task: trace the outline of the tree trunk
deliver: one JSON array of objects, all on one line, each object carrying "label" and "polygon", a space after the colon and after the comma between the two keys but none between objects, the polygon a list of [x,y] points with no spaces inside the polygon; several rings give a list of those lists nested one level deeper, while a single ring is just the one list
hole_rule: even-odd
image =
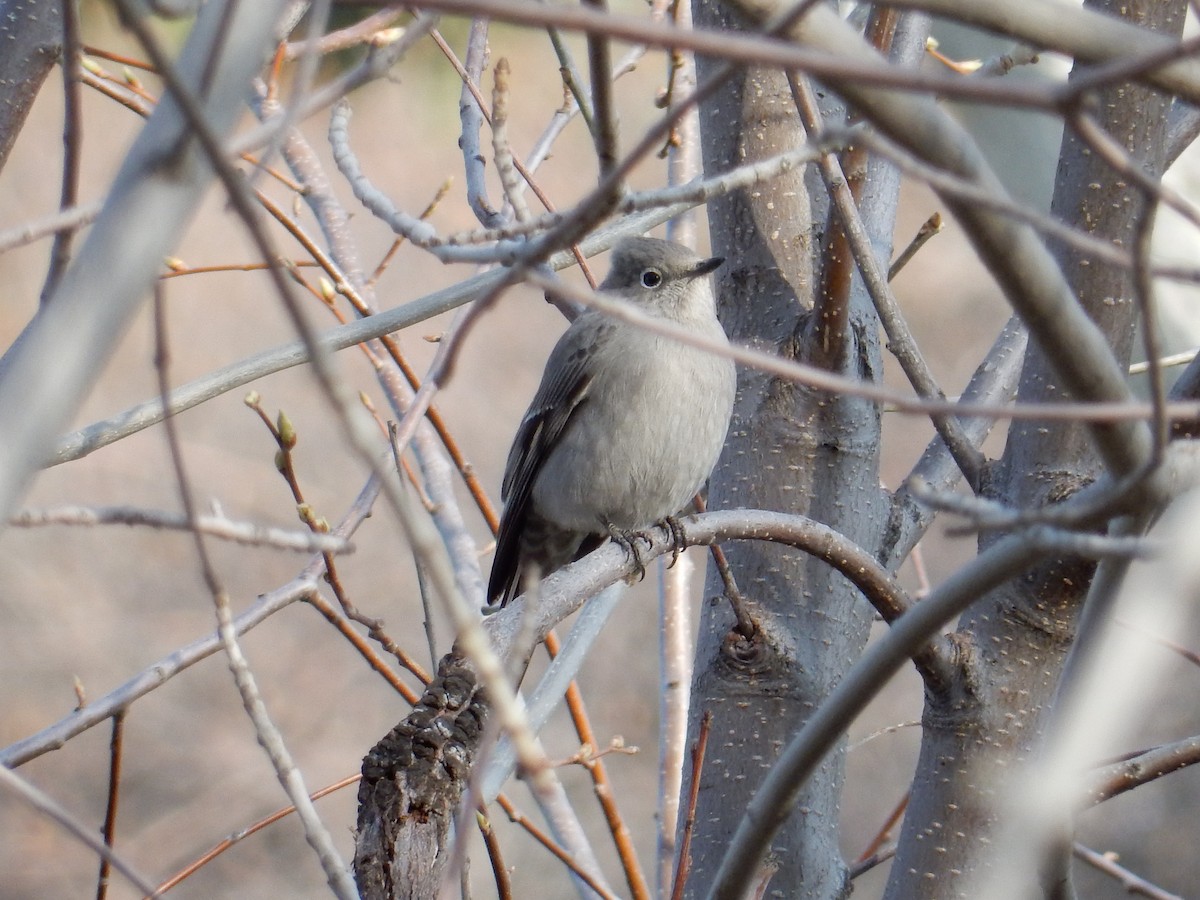
[{"label": "tree trunk", "polygon": [[[736,631],[718,578],[710,574],[697,651],[690,734],[694,741],[701,716],[713,714],[690,859],[689,897],[707,892],[735,826],[782,746],[809,717],[864,647],[873,615],[859,593],[824,563],[790,549],[755,541],[726,547],[729,563],[759,629],[750,639]],[[831,267],[853,267],[830,251],[834,226],[826,189],[813,172],[808,183],[797,173],[764,192],[746,191],[710,204],[709,219],[714,251],[730,260],[719,273],[718,300],[723,323],[734,341],[828,367],[868,383],[882,375],[877,319],[857,274],[844,297],[817,296],[831,281]],[[880,413],[876,403],[836,396],[744,370],[728,444],[710,486],[711,507],[771,508],[806,515],[828,524],[865,548],[879,548],[888,506],[879,482]],[[730,79],[701,108],[705,171],[710,174],[799,145],[805,139],[785,75],[751,68]],[[775,837],[764,873],[773,894],[822,898],[847,896],[850,887],[838,847],[838,805],[844,775],[841,751],[830,755],[798,799],[795,812]],[[863,188],[862,208],[879,258],[886,267],[899,182],[890,168],[872,161]],[[733,28],[733,18],[714,3],[693,5],[698,26]],[[841,330],[823,328],[819,315],[840,304],[847,308]],[[818,90],[827,125],[844,120],[842,108]],[[700,58],[701,81],[720,67]]]},{"label": "tree trunk", "polygon": [[[1013,769],[1034,750],[1073,637],[1095,565],[1073,557],[1049,561],[987,596],[963,622],[960,682],[945,697],[926,696],[922,746],[912,793],[886,897],[963,897],[969,882],[992,863],[992,841]],[[1014,422],[1003,457],[995,466],[988,493],[1013,508],[1037,507],[1061,501],[1100,476],[1104,470],[1087,431],[1078,422]],[[1126,247],[1133,247],[1140,220],[1150,209],[1134,184],[1117,180],[1109,163],[1083,142],[1068,122],[1062,145],[1052,207],[1055,215],[1073,226]],[[1168,98],[1139,85],[1118,84],[1098,92],[1096,104],[1084,107],[1152,179],[1163,174]],[[1080,303],[1108,337],[1117,360],[1128,364],[1137,317],[1129,271],[1088,260],[1075,249],[1062,247],[1056,256]],[[1188,4],[1145,0],[1136,3],[1094,2],[1086,5],[1148,27],[1179,34]],[[1027,351],[1018,397],[1021,403],[1071,400],[1057,383],[1052,362],[1034,340]],[[1078,78],[1088,67],[1077,66],[1071,78]]]}]

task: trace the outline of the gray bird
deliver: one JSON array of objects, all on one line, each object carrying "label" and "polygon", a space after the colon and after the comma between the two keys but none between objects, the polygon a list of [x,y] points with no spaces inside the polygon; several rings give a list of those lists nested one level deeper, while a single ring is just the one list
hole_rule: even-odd
[{"label": "gray bird", "polygon": [[[709,477],[723,445],[734,401],[737,375],[733,361],[588,309],[574,321],[555,346],[547,362],[541,384],[517,432],[509,455],[501,492],[505,502],[488,589],[488,603],[504,605],[517,594],[529,572],[546,575],[593,550],[611,536],[619,539],[681,512]],[[599,289],[636,304],[645,311],[724,344],[727,338],[717,318],[709,274],[723,262],[721,258],[702,259],[683,246],[663,240],[639,237],[622,240],[613,251],[611,270]]]}]

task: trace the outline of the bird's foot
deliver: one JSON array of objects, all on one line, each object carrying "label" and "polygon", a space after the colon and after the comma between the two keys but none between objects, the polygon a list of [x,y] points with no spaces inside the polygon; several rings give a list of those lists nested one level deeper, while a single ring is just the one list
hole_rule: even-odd
[{"label": "bird's foot", "polygon": [[638,581],[644,580],[646,569],[640,550],[636,547],[636,541],[640,534],[636,532],[627,532],[617,527],[610,522],[605,521],[606,530],[611,540],[623,548],[632,560]]},{"label": "bird's foot", "polygon": [[682,522],[676,516],[667,516],[658,524],[669,533],[671,542],[672,556],[668,568],[672,567],[676,564],[681,553],[687,546],[686,534]]}]

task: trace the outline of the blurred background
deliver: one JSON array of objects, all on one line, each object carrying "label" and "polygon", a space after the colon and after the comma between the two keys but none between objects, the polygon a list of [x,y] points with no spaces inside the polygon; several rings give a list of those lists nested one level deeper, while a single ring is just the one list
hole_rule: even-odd
[{"label": "blurred background", "polygon": [[[213,606],[187,535],[106,525],[98,528],[7,528],[0,543],[0,747],[24,739],[214,628]],[[126,718],[116,848],[154,881],[168,878],[222,839],[288,803],[246,717],[221,653],[183,672],[132,706]],[[242,641],[266,704],[312,790],[355,773],[366,751],[408,712],[406,704],[312,608],[296,603],[244,636]],[[455,181],[430,218],[441,235],[477,226],[465,201],[458,137],[459,77],[432,44],[424,41],[391,75],[353,94],[351,140],[367,174],[402,210],[420,212],[448,177]],[[496,505],[506,450],[564,320],[536,291],[515,288],[479,322],[437,404]],[[605,761],[647,871],[654,869],[658,686],[656,573],[650,573],[607,626],[580,679],[600,745],[618,737],[639,752],[611,754]],[[1009,314],[953,220],[894,282],[909,322],[947,394],[958,393]],[[171,380],[178,384],[295,337],[288,320],[261,271],[186,274],[165,281]],[[176,418],[196,497],[236,519],[299,529],[294,501],[274,466],[275,441],[244,402],[241,387]],[[919,739],[920,684],[905,671],[854,726],[843,809],[845,853],[856,858],[906,792]],[[1195,834],[1196,775],[1184,773],[1105,805],[1085,817],[1082,839],[1185,896],[1200,879],[1194,856],[1177,846]],[[178,511],[179,499],[161,426],[41,473],[24,501],[28,508],[118,505]],[[317,514],[336,522],[366,480],[307,369],[276,373],[252,385],[270,415],[284,409],[299,434],[295,457],[300,483]],[[349,596],[412,654],[431,668],[412,556],[398,523],[382,507],[354,536],[355,553],[338,561]],[[242,841],[169,892],[171,897],[327,897],[323,875],[291,816]],[[53,823],[11,796],[0,797],[0,899],[94,896],[97,860]],[[61,176],[63,100],[59,73],[46,84],[0,180],[0,230],[56,210]],[[1020,199],[1045,206],[1059,140],[1055,123],[1044,117],[987,110],[962,111]],[[564,101],[553,51],[542,33],[494,26],[491,62],[504,55],[513,63],[512,142],[524,154]],[[104,818],[111,731],[107,722],[23,766],[20,772],[98,830]],[[157,395],[152,318],[148,304],[96,384],[76,424],[81,427]],[[81,200],[100,200],[142,122],[134,113],[84,88]],[[236,610],[294,577],[308,560],[302,554],[208,542]],[[251,244],[218,190],[212,190],[175,255],[187,268],[256,262]],[[8,347],[35,311],[51,243],[44,239],[0,255],[0,343]],[[574,121],[537,177],[558,208],[565,208],[595,183],[594,155],[583,122]],[[399,306],[472,274],[405,245],[378,282],[381,306]],[[563,868],[493,810],[520,897],[560,897],[573,893]],[[667,59],[652,52],[617,87],[624,148],[660,115],[654,100],[666,83]],[[390,248],[394,235],[358,206],[329,161],[323,113],[300,125],[325,162],[348,209],[364,269],[370,272]],[[889,488],[901,482],[934,432],[920,418],[887,414],[883,476]],[[1200,671],[1178,659],[1178,690],[1166,695],[1145,735],[1147,744],[1197,731],[1193,685]],[[570,765],[559,770],[614,886],[625,887],[585,770]],[[927,576],[933,584],[974,553],[974,543],[934,528],[921,549]],[[138,57],[105,3],[82,3],[85,43]],[[355,785],[316,803],[345,860],[353,856]],[[901,249],[938,205],[925,187],[907,184],[895,233]],[[412,364],[423,373],[449,320],[431,320],[396,336]],[[990,56],[1008,47],[959,30],[943,29],[941,50],[954,57]],[[343,377],[387,410],[366,359],[353,348],[336,359]],[[568,719],[560,712],[543,737],[551,757],[566,759],[579,749]],[[283,185],[261,176],[258,183],[316,235],[312,217]],[[488,569],[490,535],[464,491],[462,507]],[[652,158],[635,173],[635,188],[666,184],[666,163]],[[1198,249],[1163,227],[1163,253],[1193,262]],[[471,871],[478,896],[491,896],[486,858],[474,848]],[[855,896],[879,896],[887,865],[859,878]],[[1014,77],[1062,77],[1063,63],[1049,58]],[[1087,878],[1088,897],[1125,896],[1115,882]],[[462,54],[466,23],[446,19],[442,34]],[[303,249],[277,227],[274,236],[288,258],[305,259]],[[523,786],[513,783],[507,792],[532,818],[538,815]],[[440,616],[432,623],[440,655],[453,637]],[[1197,169],[1186,159],[1173,177],[1189,190]],[[315,299],[309,317],[320,328],[336,322]],[[1184,324],[1194,298],[1169,296]],[[117,875],[108,896],[137,896]],[[1180,345],[1195,343],[1182,323],[1170,329]],[[114,78],[126,77],[121,64],[97,61]],[[909,590],[921,585],[910,564],[902,575]],[[150,92],[160,91],[153,75],[135,73]],[[987,448],[996,454],[1004,437],[1000,427]]]}]

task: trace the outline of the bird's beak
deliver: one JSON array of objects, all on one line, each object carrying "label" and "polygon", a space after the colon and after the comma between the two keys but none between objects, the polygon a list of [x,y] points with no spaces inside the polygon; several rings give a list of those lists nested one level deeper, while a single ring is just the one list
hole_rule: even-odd
[{"label": "bird's beak", "polygon": [[692,277],[698,277],[709,274],[722,265],[725,261],[723,257],[713,257],[699,263],[690,273]]}]

